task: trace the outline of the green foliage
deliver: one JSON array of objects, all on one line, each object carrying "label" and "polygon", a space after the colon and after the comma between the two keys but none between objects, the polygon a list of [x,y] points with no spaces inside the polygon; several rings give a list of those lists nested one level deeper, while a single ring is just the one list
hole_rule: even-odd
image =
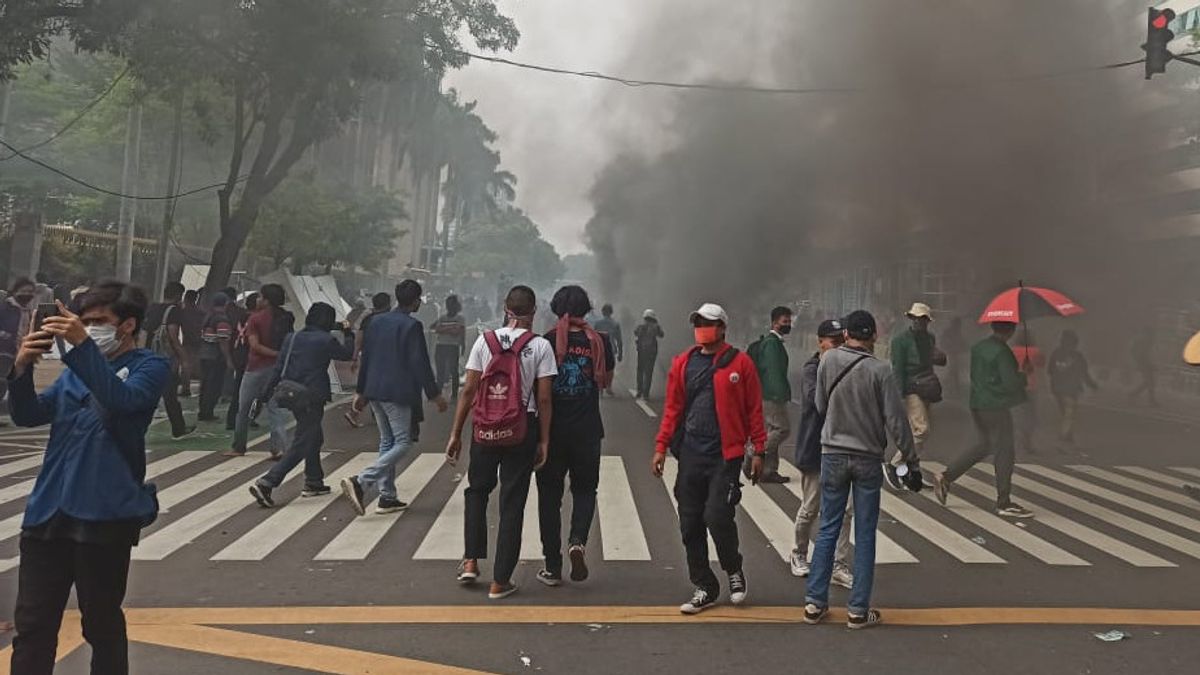
[{"label": "green foliage", "polygon": [[104,48],[142,8],[154,0],[5,0],[0,6],[0,80],[12,79],[16,65],[28,65],[47,56],[54,37],[62,33],[70,33],[76,45],[86,51],[98,51]]},{"label": "green foliage", "polygon": [[405,214],[402,206],[395,196],[377,188],[356,191],[348,187],[326,185],[305,174],[286,180],[266,203],[248,242],[250,253],[270,259],[279,268],[290,262],[292,269],[303,270],[311,265],[318,265],[326,271],[337,265],[359,266],[370,269],[379,267],[392,253],[394,241],[401,233],[394,223]]},{"label": "green foliage", "polygon": [[476,274],[488,279],[509,278],[518,283],[526,283],[538,288],[548,287],[564,277],[566,268],[554,247],[543,239],[536,225],[519,209],[509,207],[499,214],[498,219],[476,226],[461,235],[451,262],[451,272],[465,276]]}]

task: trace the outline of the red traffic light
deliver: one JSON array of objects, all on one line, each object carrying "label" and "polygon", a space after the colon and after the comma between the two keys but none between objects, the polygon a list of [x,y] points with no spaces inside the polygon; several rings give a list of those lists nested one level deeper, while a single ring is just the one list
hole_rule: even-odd
[{"label": "red traffic light", "polygon": [[1164,29],[1169,25],[1169,20],[1165,13],[1161,13],[1156,17],[1152,20],[1152,26],[1156,29]]}]

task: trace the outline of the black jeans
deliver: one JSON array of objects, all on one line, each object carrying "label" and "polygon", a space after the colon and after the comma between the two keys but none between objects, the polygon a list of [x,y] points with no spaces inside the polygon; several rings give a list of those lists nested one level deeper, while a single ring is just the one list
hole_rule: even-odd
[{"label": "black jeans", "polygon": [[1002,508],[1011,504],[1011,484],[1015,458],[1013,417],[1009,409],[997,410],[972,410],[972,417],[980,439],[978,444],[949,463],[943,477],[952,482],[964,474],[977,463],[989,455],[993,455],[997,495],[997,507]]},{"label": "black jeans", "polygon": [[559,439],[552,436],[546,465],[537,473],[539,522],[541,538],[547,571],[561,573],[563,561],[561,538],[561,510],[566,478],[569,474],[573,503],[568,545],[586,545],[596,508],[601,456],[601,438],[571,438]]},{"label": "black jeans", "polygon": [[650,393],[657,356],[657,351],[639,351],[637,365],[637,394],[643,398],[648,398]]},{"label": "black jeans", "polygon": [[167,385],[162,395],[162,402],[170,423],[173,436],[180,436],[187,432],[187,428],[178,395],[180,384],[180,363],[172,358]]},{"label": "black jeans", "polygon": [[222,360],[200,360],[201,380],[198,419],[204,421],[211,421],[215,419],[215,408],[222,394],[226,377],[226,363]]},{"label": "black jeans", "polygon": [[23,536],[20,541],[21,559],[15,615],[16,636],[13,640],[11,671],[14,675],[50,675],[54,669],[59,630],[70,591],[74,585],[82,617],[83,635],[92,648],[91,674],[96,675],[120,675],[128,672],[128,650],[125,620],[121,606],[125,595],[131,547],[123,544],[82,544],[66,539],[43,540]]},{"label": "black jeans", "polygon": [[230,431],[235,430],[237,413],[239,402],[239,392],[244,373],[244,370],[236,370],[233,375],[233,382],[232,393],[226,416],[226,429]]},{"label": "black jeans", "polygon": [[539,432],[536,416],[529,414],[527,438],[521,445],[505,448],[490,448],[471,443],[468,473],[468,486],[465,492],[465,559],[482,559],[487,557],[488,543],[487,508],[490,493],[500,484],[499,525],[497,533],[496,554],[493,577],[496,582],[503,583],[509,582],[519,560],[523,527],[524,511],[536,457]]},{"label": "black jeans", "polygon": [[292,444],[286,453],[265,475],[262,480],[272,488],[280,486],[289,472],[303,461],[305,465],[305,486],[321,486],[324,482],[324,472],[321,463],[320,452],[324,444],[323,425],[324,406],[318,404],[293,411],[296,423]]},{"label": "black jeans", "polygon": [[741,458],[727,461],[722,457],[697,456],[685,447],[680,454],[678,473],[674,491],[678,505],[680,529],[685,549],[690,579],[694,585],[707,591],[714,596],[720,592],[720,585],[709,564],[707,540],[710,534],[714,542],[721,568],[728,574],[740,571],[742,566],[737,527],[735,520],[735,508],[740,499],[740,480]]},{"label": "black jeans", "polygon": [[447,383],[451,383],[452,398],[457,398],[459,389],[459,359],[461,350],[459,345],[437,344],[435,350],[435,364],[439,389],[443,391]]}]

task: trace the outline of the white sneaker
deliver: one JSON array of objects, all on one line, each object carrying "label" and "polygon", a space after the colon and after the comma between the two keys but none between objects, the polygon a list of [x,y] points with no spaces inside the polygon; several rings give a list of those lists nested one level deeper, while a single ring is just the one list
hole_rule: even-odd
[{"label": "white sneaker", "polygon": [[843,566],[836,566],[831,575],[831,580],[833,584],[849,590],[853,587],[854,577],[850,570]]},{"label": "white sneaker", "polygon": [[747,582],[743,571],[739,571],[729,575],[729,580],[730,600],[733,605],[740,605],[745,602],[747,595]]},{"label": "white sneaker", "polygon": [[805,578],[809,576],[811,569],[810,565],[806,559],[806,556],[793,552],[790,557],[790,567],[792,575],[799,578]]}]

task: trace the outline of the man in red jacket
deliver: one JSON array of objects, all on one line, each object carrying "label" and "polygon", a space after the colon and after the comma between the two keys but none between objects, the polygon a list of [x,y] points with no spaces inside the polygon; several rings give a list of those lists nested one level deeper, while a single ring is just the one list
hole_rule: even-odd
[{"label": "man in red jacket", "polygon": [[668,449],[680,461],[674,491],[678,504],[680,526],[691,580],[696,588],[691,599],[679,607],[683,614],[696,614],[714,605],[721,587],[708,561],[707,535],[713,538],[721,567],[728,575],[731,602],[738,606],[745,601],[747,589],[734,514],[741,497],[740,469],[747,443],[754,444],[750,478],[756,484],[761,472],[766,439],[763,417],[761,388],[756,367],[751,359],[726,343],[727,314],[719,305],[705,304],[691,315],[697,344],[674,359],[668,377],[667,394],[652,467],[655,476],[662,476]]}]

